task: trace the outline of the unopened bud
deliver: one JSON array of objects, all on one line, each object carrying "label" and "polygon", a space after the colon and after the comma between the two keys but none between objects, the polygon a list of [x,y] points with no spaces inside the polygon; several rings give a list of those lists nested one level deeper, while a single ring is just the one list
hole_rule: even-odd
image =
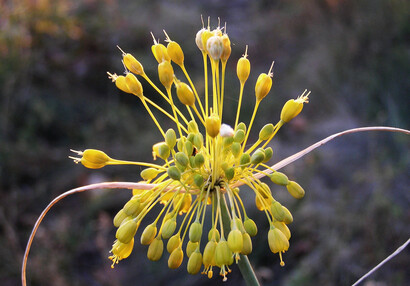
[{"label": "unopened bud", "polygon": [[242,234],[243,242],[243,247],[240,253],[244,255],[249,255],[252,251],[252,241],[250,235],[248,233],[244,233]]},{"label": "unopened bud", "polygon": [[197,274],[200,270],[202,265],[202,255],[199,251],[195,251],[190,255],[187,266],[187,271],[188,273],[193,275]]},{"label": "unopened bud", "polygon": [[271,206],[271,212],[273,216],[277,221],[281,222],[283,221],[285,217],[285,213],[282,206],[279,202],[275,201]]},{"label": "unopened bud", "polygon": [[180,246],[179,248],[174,249],[170,255],[168,261],[168,267],[172,269],[174,269],[178,268],[181,264],[183,260],[183,252]]},{"label": "unopened bud", "polygon": [[160,81],[164,86],[167,90],[171,88],[174,78],[174,71],[170,62],[168,61],[162,61],[158,66],[158,73]]},{"label": "unopened bud", "polygon": [[154,168],[146,168],[148,169],[144,169],[140,174],[143,180],[147,181],[150,180],[154,179],[158,174],[159,172],[160,171]]},{"label": "unopened bud", "polygon": [[274,253],[283,252],[288,250],[289,246],[289,242],[283,233],[277,228],[274,228],[269,230],[268,235],[268,239],[270,250]]},{"label": "unopened bud", "polygon": [[310,93],[304,94],[308,91],[305,90],[304,93],[295,100],[293,99],[287,101],[283,107],[281,113],[280,117],[281,121],[285,122],[286,123],[290,121],[294,118],[302,111],[304,103],[308,103],[308,97]]},{"label": "unopened bud", "polygon": [[191,224],[189,231],[189,237],[190,241],[195,242],[199,242],[202,236],[202,225],[197,221],[195,221],[195,222]]},{"label": "unopened bud", "polygon": [[157,232],[157,228],[155,224],[149,224],[144,230],[141,236],[140,241],[142,245],[149,245],[155,238]]},{"label": "unopened bud", "polygon": [[206,118],[205,122],[206,130],[207,133],[210,137],[215,138],[219,133],[221,125],[220,117],[215,113],[210,116]]},{"label": "unopened bud", "polygon": [[128,53],[124,53],[123,56],[123,60],[124,64],[128,70],[135,74],[142,75],[144,74],[144,70],[142,65],[141,64],[135,57]]},{"label": "unopened bud", "polygon": [[237,67],[237,76],[240,81],[241,84],[244,84],[248,78],[250,73],[250,62],[247,58],[247,49],[248,47],[246,45],[246,50],[244,55],[238,60]]},{"label": "unopened bud", "polygon": [[262,140],[268,140],[273,133],[274,132],[274,128],[273,124],[266,124],[260,131],[259,135],[259,139]]},{"label": "unopened bud", "polygon": [[272,65],[268,73],[268,74],[263,73],[259,75],[255,87],[255,94],[257,101],[261,101],[269,92],[272,86],[272,79],[273,73],[272,75],[271,71],[273,67],[273,62]]},{"label": "unopened bud", "polygon": [[269,176],[272,182],[276,184],[285,186],[289,184],[289,181],[287,176],[283,173],[276,171]]},{"label": "unopened bud", "polygon": [[162,256],[164,246],[163,243],[163,242],[159,235],[158,237],[153,240],[150,245],[148,249],[147,256],[149,260],[154,261],[158,261]]},{"label": "unopened bud", "polygon": [[179,181],[181,178],[181,173],[177,167],[173,166],[172,166],[168,168],[167,173],[170,178],[174,180]]},{"label": "unopened bud", "polygon": [[165,135],[165,141],[166,143],[170,149],[173,149],[176,144],[176,134],[174,130],[172,129],[168,129]]},{"label": "unopened bud", "polygon": [[133,237],[134,237],[137,230],[139,224],[133,219],[132,219],[121,225],[118,229],[116,233],[116,238],[123,243],[129,243]]},{"label": "unopened bud", "polygon": [[135,77],[135,75],[131,73],[127,73],[126,78],[125,76],[126,83],[128,87],[130,92],[135,95],[139,97],[142,97],[143,95],[143,89],[142,85],[139,80]]},{"label": "unopened bud", "polygon": [[186,83],[182,82],[177,82],[176,85],[177,92],[177,96],[181,103],[187,106],[194,106],[195,102],[195,97],[192,90]]},{"label": "unopened bud", "polygon": [[165,240],[166,239],[170,238],[173,234],[176,228],[176,224],[177,225],[175,217],[166,221],[163,226],[162,232],[162,236]]},{"label": "unopened bud", "polygon": [[289,181],[289,183],[286,187],[288,191],[294,198],[299,199],[303,198],[305,194],[305,192],[303,188],[297,183],[293,181]]},{"label": "unopened bud", "polygon": [[207,40],[206,45],[209,56],[215,61],[217,61],[220,59],[223,52],[223,44],[222,40],[220,36],[212,36]]},{"label": "unopened bud", "polygon": [[255,164],[255,165],[259,164],[263,162],[265,158],[265,153],[262,151],[258,149],[259,150],[257,150],[252,154],[251,159],[251,164]]}]

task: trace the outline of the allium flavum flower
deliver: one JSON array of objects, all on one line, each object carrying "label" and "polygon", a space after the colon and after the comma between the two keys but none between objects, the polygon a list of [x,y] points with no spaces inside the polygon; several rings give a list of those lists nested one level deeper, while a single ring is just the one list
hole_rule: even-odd
[{"label": "allium flavum flower", "polygon": [[[265,214],[270,225],[267,235],[271,252],[279,254],[280,265],[284,265],[282,254],[289,249],[290,230],[287,225],[294,221],[290,211],[274,198],[270,187],[259,179],[266,176],[275,184],[285,188],[296,199],[302,198],[305,192],[299,184],[291,180],[283,173],[274,170],[266,164],[273,157],[273,150],[268,145],[281,127],[300,113],[310,94],[306,91],[296,99],[284,103],[279,122],[266,124],[259,132],[259,139],[252,145],[248,144],[248,138],[260,103],[269,94],[272,84],[272,64],[268,72],[260,74],[255,85],[255,106],[249,125],[239,122],[243,90],[250,73],[250,63],[248,59],[247,48],[237,64],[237,76],[240,82],[239,97],[235,121],[232,127],[224,123],[223,113],[225,68],[231,53],[230,41],[225,28],[209,29],[209,23],[207,28],[203,28],[196,34],[195,41],[203,56],[205,89],[202,93],[198,93],[185,68],[183,51],[180,46],[165,33],[167,46],[160,43],[154,38],[152,52],[158,63],[158,77],[166,92],[153,83],[145,72],[141,63],[131,54],[123,52],[125,75],[108,74],[117,87],[124,92],[136,95],[142,102],[163,137],[163,141],[153,144],[152,155],[160,164],[115,160],[98,150],[75,151],[80,157],[72,157],[76,163],[81,162],[85,167],[95,169],[114,164],[133,164],[147,167],[140,174],[145,183],[153,185],[151,189],[134,189],[132,197],[116,215],[113,222],[117,228],[116,237],[111,252],[112,267],[132,253],[136,233],[146,215],[156,206],[163,205],[155,220],[147,223],[140,237],[141,244],[148,245],[147,258],[153,261],[159,260],[164,252],[164,241],[168,239],[165,251],[169,253],[168,268],[179,268],[186,254],[188,258],[187,272],[195,275],[200,271],[211,279],[214,267],[218,267],[224,280],[230,271],[229,266],[252,252],[252,237],[258,233],[256,224],[247,214],[241,196],[240,186],[247,185],[246,191],[254,191],[256,207]],[[141,78],[153,87],[168,103],[168,111],[144,95]],[[162,112],[176,124],[176,128],[164,131],[152,110]],[[176,78],[173,68],[180,68],[186,78]],[[174,103],[177,98],[187,110],[179,109]],[[211,229],[204,229],[205,219],[211,220]],[[212,89],[208,90],[208,79],[210,79]]]}]

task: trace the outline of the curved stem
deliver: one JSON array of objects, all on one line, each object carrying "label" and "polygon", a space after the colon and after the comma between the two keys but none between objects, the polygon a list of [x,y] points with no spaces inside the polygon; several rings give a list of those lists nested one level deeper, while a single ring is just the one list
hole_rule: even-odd
[{"label": "curved stem", "polygon": [[[294,154],[271,166],[271,169],[278,170],[284,167],[301,158],[317,148],[320,147],[334,139],[341,136],[354,133],[370,131],[379,131],[394,132],[403,133],[410,136],[410,130],[403,129],[399,128],[380,126],[374,127],[363,127],[350,129],[331,135],[320,141]],[[267,175],[272,173],[272,170],[268,169],[262,171],[264,173],[259,173],[254,176],[255,178],[259,179]],[[233,187],[238,187],[244,184],[243,182],[239,181],[231,186]]]}]

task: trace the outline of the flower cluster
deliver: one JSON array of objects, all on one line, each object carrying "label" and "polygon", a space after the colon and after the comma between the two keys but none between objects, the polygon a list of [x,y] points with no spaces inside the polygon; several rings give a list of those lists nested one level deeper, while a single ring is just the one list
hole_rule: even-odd
[{"label": "flower cluster", "polygon": [[[125,75],[107,74],[120,90],[138,96],[163,137],[163,141],[154,144],[152,151],[154,159],[162,160],[159,164],[116,160],[97,150],[74,151],[80,157],[72,157],[76,163],[80,162],[86,167],[95,169],[114,164],[133,164],[147,167],[140,174],[145,183],[151,185],[150,189],[133,189],[133,195],[113,219],[114,226],[118,227],[110,258],[113,266],[130,255],[134,245],[134,237],[143,219],[155,207],[160,211],[155,220],[146,225],[140,237],[141,244],[148,246],[147,256],[149,260],[158,261],[164,253],[164,241],[167,240],[166,250],[169,254],[168,263],[169,268],[179,268],[186,254],[188,258],[187,273],[195,274],[201,271],[211,279],[214,267],[218,267],[224,279],[230,271],[229,266],[252,252],[252,238],[258,231],[255,222],[247,215],[239,187],[245,185],[254,192],[256,207],[265,214],[270,225],[268,240],[271,251],[280,255],[280,265],[284,265],[282,254],[289,249],[290,230],[287,225],[294,221],[290,211],[275,199],[269,186],[259,179],[266,176],[274,183],[285,187],[292,196],[298,199],[302,198],[305,192],[299,184],[291,180],[283,173],[274,170],[266,164],[273,157],[273,150],[268,145],[281,127],[299,114],[307,101],[309,93],[305,92],[295,100],[291,99],[284,104],[279,120],[276,124],[268,123],[260,130],[258,140],[248,148],[247,141],[260,103],[269,94],[272,84],[272,64],[268,73],[260,74],[255,85],[255,105],[249,125],[239,121],[243,91],[250,73],[250,65],[246,46],[245,54],[237,61],[237,76],[240,82],[239,97],[235,121],[232,127],[223,123],[224,84],[226,64],[231,54],[231,44],[225,28],[210,29],[209,24],[207,28],[203,28],[196,34],[195,41],[203,57],[205,87],[203,93],[198,93],[184,65],[184,54],[180,46],[165,33],[167,45],[160,44],[154,37],[152,52],[158,63],[158,77],[166,92],[155,85],[144,71],[142,64],[132,55],[122,51]],[[159,106],[152,100],[144,96],[143,87],[139,78],[145,79],[169,104],[168,109]],[[176,129],[163,130],[152,110],[162,113],[176,124]],[[184,79],[177,78],[173,67],[179,67],[185,75]],[[203,229],[206,218],[211,221],[211,229]],[[175,103],[175,93],[180,103]],[[177,106],[187,107],[185,111]]]}]

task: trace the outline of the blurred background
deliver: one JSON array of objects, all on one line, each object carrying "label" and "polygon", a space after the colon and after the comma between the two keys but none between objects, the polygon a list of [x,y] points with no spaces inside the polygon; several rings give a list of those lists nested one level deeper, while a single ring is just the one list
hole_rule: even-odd
[{"label": "blurred background", "polygon": [[[217,16],[226,23],[232,46],[226,82],[225,122],[233,123],[240,85],[236,77],[236,63],[247,46],[252,69],[245,91],[241,120],[248,124],[254,104],[254,86],[257,76],[268,69],[275,59],[273,88],[259,110],[251,136],[256,141],[259,130],[265,123],[277,121],[284,102],[301,94],[304,89],[312,90],[310,101],[300,116],[282,130],[271,144],[275,152],[272,164],[331,134],[353,127],[382,125],[409,128],[410,54],[410,2],[402,0],[313,0],[235,1],[95,0],[1,0],[0,5],[0,188],[0,279],[4,286],[20,284],[20,265],[29,234],[42,209],[54,198],[65,191],[86,184],[104,181],[139,181],[140,167],[113,166],[97,170],[89,170],[68,160],[69,149],[83,150],[89,148],[101,149],[114,158],[152,162],[151,146],[162,138],[138,99],[118,91],[106,75],[106,71],[122,73],[121,55],[116,45],[137,57],[151,78],[157,82],[157,64],[150,51],[152,43],[151,32],[164,43],[163,29],[184,48],[187,69],[199,89],[203,88],[202,57],[194,42],[195,33],[202,27],[200,15],[211,16],[212,28],[217,26]],[[335,140],[284,169],[285,174],[305,187],[306,197],[298,202],[281,188],[271,187],[276,197],[293,212],[294,222],[291,226],[290,250],[283,256],[287,266],[280,268],[278,256],[269,251],[267,240],[268,224],[264,215],[257,210],[250,195],[247,209],[259,228],[250,259],[263,285],[350,285],[406,241],[410,237],[409,138],[400,134],[371,132],[349,135]],[[27,268],[29,285],[223,285],[219,275],[210,280],[202,275],[192,276],[186,273],[186,258],[179,270],[168,270],[166,255],[157,263],[148,261],[145,247],[137,243],[131,256],[112,270],[107,256],[116,233],[111,220],[130,197],[130,190],[101,190],[74,195],[58,203],[45,219],[34,241]],[[410,285],[410,250],[406,250],[368,278],[363,285]],[[234,266],[225,285],[244,285],[238,268]],[[145,96],[162,102],[152,89],[144,83]],[[163,125],[172,127],[166,119],[159,116]]]}]

